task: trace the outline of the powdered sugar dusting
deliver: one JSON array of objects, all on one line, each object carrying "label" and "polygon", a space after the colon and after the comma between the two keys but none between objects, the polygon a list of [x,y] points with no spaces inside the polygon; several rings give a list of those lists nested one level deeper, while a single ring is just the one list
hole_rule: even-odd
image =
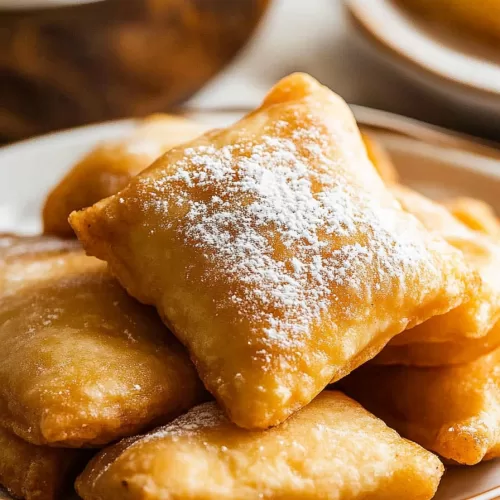
[{"label": "powdered sugar dusting", "polygon": [[170,423],[155,430],[143,436],[138,440],[132,438],[131,447],[135,444],[143,444],[156,439],[163,439],[169,436],[176,438],[182,436],[194,436],[205,430],[212,428],[216,428],[222,424],[228,422],[227,418],[221,408],[214,402],[209,402],[196,406]]},{"label": "powdered sugar dusting", "polygon": [[[196,406],[170,423],[142,436],[137,436],[125,439],[118,445],[121,449],[120,457],[126,449],[127,450],[155,440],[164,439],[170,435],[174,440],[181,436],[193,436],[202,431],[211,428],[216,428],[222,423],[229,422],[223,412],[215,402],[209,402]],[[96,465],[96,467],[93,471],[93,483],[96,484],[99,480],[109,469],[113,465],[113,460],[108,460],[107,456],[110,451],[114,459],[112,447],[102,451],[100,455],[101,459]]]},{"label": "powdered sugar dusting", "polygon": [[[404,275],[414,276],[423,260],[428,259],[428,252],[420,238],[415,238],[411,219],[405,227],[398,227],[396,204],[386,208],[364,188],[362,197],[343,166],[327,156],[328,146],[320,130],[312,126],[297,129],[286,136],[281,133],[289,125],[284,121],[275,133],[254,139],[241,139],[223,147],[203,145],[185,149],[184,156],[166,170],[163,178],[144,176],[138,180],[140,192],[144,188],[148,195],[138,199],[146,210],[154,210],[157,216],[173,211],[181,217],[165,217],[165,227],[176,232],[186,245],[198,249],[208,263],[206,277],[207,285],[220,277],[231,286],[231,293],[220,299],[216,307],[236,306],[242,316],[251,318],[266,335],[265,343],[298,349],[314,325],[320,323],[330,311],[332,304],[340,300],[344,306],[335,312],[334,320],[351,319],[357,313],[349,307],[350,298],[370,300],[372,293],[404,293]],[[400,289],[389,288],[395,284],[388,278],[397,278]],[[374,268],[378,274],[377,282],[373,283]]]},{"label": "powdered sugar dusting", "polygon": [[216,427],[223,423],[228,421],[220,407],[214,402],[210,402],[195,407],[169,424],[158,429],[145,438],[155,438],[167,436],[194,435],[203,430]]}]

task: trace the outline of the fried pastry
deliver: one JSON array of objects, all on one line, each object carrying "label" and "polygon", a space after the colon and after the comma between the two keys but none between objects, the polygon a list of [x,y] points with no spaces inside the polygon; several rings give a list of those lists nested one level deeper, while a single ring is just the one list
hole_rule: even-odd
[{"label": "fried pastry", "polygon": [[388,153],[375,137],[368,132],[362,131],[361,135],[367,152],[368,157],[375,167],[384,182],[389,185],[396,184],[398,181],[398,173]]},{"label": "fried pastry", "polygon": [[0,300],[0,425],[32,444],[71,447],[98,446],[141,431],[160,421],[166,422],[204,399],[204,389],[184,349],[162,324],[154,310],[138,303],[130,297],[107,272],[102,261],[99,269],[85,269],[87,256],[80,254],[81,272],[67,277],[58,277],[26,288]]},{"label": "fried pastry", "polygon": [[500,456],[500,348],[472,362],[455,366],[426,368],[397,366],[363,366],[341,381],[341,386],[354,398],[407,438],[412,440],[450,460],[469,465]]},{"label": "fried pastry", "polygon": [[376,362],[387,364],[405,364],[429,366],[468,362],[491,351],[500,345],[500,244],[487,235],[471,230],[457,219],[444,207],[407,188],[394,186],[393,190],[405,209],[416,216],[429,230],[438,232],[451,244],[463,252],[467,260],[479,272],[480,282],[478,290],[471,294],[470,299],[448,313],[434,317],[410,330],[404,332],[392,340],[383,352],[376,358]]},{"label": "fried pastry", "polygon": [[130,179],[149,165],[166,151],[203,133],[208,128],[199,123],[180,117],[159,114],[145,119],[130,136],[124,139],[111,141],[101,144],[70,170],[48,196],[43,210],[44,232],[65,237],[75,236],[67,220],[72,211],[87,207],[102,199],[114,194],[126,186]]},{"label": "fried pastry", "polygon": [[77,480],[77,490],[84,500],[153,500],[168,499],[238,500],[259,498],[315,500],[404,498],[425,500],[433,497],[444,469],[438,458],[415,444],[405,440],[360,406],[340,392],[326,391],[280,426],[266,431],[245,431],[231,423],[215,403],[207,403],[197,407],[170,424],[142,437],[130,439],[100,453]]},{"label": "fried pastry", "polygon": [[17,498],[22,498],[26,500],[58,500],[66,487],[69,487],[79,471],[78,466],[83,467],[85,458],[89,458],[88,453],[80,450],[60,449],[37,446],[28,443],[11,433],[0,428],[0,484],[4,486],[8,492]]},{"label": "fried pastry", "polygon": [[[498,321],[491,330],[481,338],[468,337],[459,337],[452,339],[439,341],[435,340],[418,342],[413,339],[410,343],[402,344],[394,343],[387,346],[374,358],[373,363],[388,365],[396,365],[400,364],[418,366],[443,366],[470,362],[496,349],[500,344],[500,321]],[[415,333],[411,329],[408,333]],[[443,323],[447,323],[443,317]]]},{"label": "fried pastry", "polygon": [[238,426],[254,429],[277,425],[314,398],[332,379],[338,379],[379,352],[388,340],[403,330],[460,304],[474,280],[462,254],[428,231],[412,216],[403,211],[383,183],[368,158],[352,114],[343,100],[307,75],[295,74],[277,83],[260,108],[226,130],[212,131],[192,143],[172,150],[136,178],[122,192],[70,217],[71,222],[88,253],[106,261],[130,294],[145,303],[155,305],[168,326],[187,347],[207,388],[212,392]]},{"label": "fried pastry", "polygon": [[6,296],[44,280],[65,276],[83,271],[82,266],[86,269],[102,268],[102,264],[98,259],[84,258],[84,253],[78,241],[72,240],[66,240],[51,236],[19,236],[11,234],[0,234],[0,296]]},{"label": "fried pastry", "polygon": [[446,201],[445,205],[452,214],[463,223],[472,229],[486,234],[500,241],[500,222],[493,208],[482,200],[465,197],[451,199]]}]

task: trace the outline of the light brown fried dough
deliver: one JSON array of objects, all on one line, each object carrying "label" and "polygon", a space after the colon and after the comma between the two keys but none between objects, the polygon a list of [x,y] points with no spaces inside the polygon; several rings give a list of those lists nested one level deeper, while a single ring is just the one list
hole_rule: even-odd
[{"label": "light brown fried dough", "polygon": [[0,234],[0,295],[6,296],[43,281],[81,272],[85,269],[91,269],[102,268],[102,264],[98,259],[82,258],[85,254],[78,241],[43,235],[33,236],[21,236],[10,234]]},{"label": "light brown fried dough", "polygon": [[309,76],[296,73],[277,84],[259,109],[226,130],[214,131],[189,144],[172,150],[136,178],[122,192],[70,217],[72,224],[88,252],[106,261],[128,291],[142,302],[155,305],[168,326],[187,347],[207,388],[213,393],[235,423],[246,428],[265,428],[279,423],[313,399],[331,380],[340,378],[379,352],[389,339],[401,331],[460,304],[475,281],[461,253],[427,230],[414,218],[401,209],[368,160],[354,118],[344,101]]},{"label": "light brown fried dough", "polygon": [[27,500],[61,500],[64,489],[70,486],[78,471],[79,466],[83,467],[85,459],[90,458],[89,453],[79,450],[59,449],[37,446],[28,443],[11,433],[0,428],[0,482],[13,496]]},{"label": "light brown fried dough", "polygon": [[361,135],[369,158],[384,182],[389,185],[396,184],[398,181],[399,175],[388,153],[385,149],[373,135],[366,131],[362,131]]},{"label": "light brown fried dough", "polygon": [[279,427],[265,431],[245,431],[230,423],[214,402],[199,406],[172,423],[146,436],[130,439],[100,453],[77,480],[77,490],[84,500],[158,500],[162,499],[223,500],[281,499],[322,500],[389,499],[432,499],[444,469],[437,457],[401,437],[341,392],[326,391]]},{"label": "light brown fried dough", "polygon": [[445,205],[454,216],[471,229],[482,232],[500,241],[500,221],[493,208],[482,200],[465,197],[451,199],[446,201]]},{"label": "light brown fried dough", "polygon": [[418,366],[443,366],[470,362],[494,350],[500,346],[500,321],[499,320],[487,334],[479,338],[458,337],[454,339],[428,342],[424,341],[420,342],[415,342],[399,345],[390,344],[383,349],[373,361],[375,363],[389,365],[400,364]]},{"label": "light brown fried dough", "polygon": [[159,421],[165,422],[204,399],[204,390],[184,349],[163,325],[153,309],[140,304],[130,297],[106,271],[104,263],[100,262],[100,269],[84,269],[89,258],[80,254],[81,272],[67,277],[58,277],[20,291],[0,300],[0,425],[32,443],[74,447],[101,445],[138,432]]},{"label": "light brown fried dough", "polygon": [[500,348],[490,354],[469,363],[446,367],[423,368],[398,366],[363,366],[341,381],[340,386],[362,404],[407,438],[456,462],[471,465],[480,461],[500,456]]},{"label": "light brown fried dough", "polygon": [[387,364],[414,364],[422,366],[444,365],[471,361],[491,351],[500,345],[500,244],[487,235],[471,230],[457,219],[444,207],[407,188],[399,186],[392,189],[406,210],[415,215],[430,231],[434,231],[443,236],[451,244],[463,252],[466,258],[479,274],[480,282],[478,290],[471,294],[469,300],[446,314],[434,317],[410,330],[404,332],[391,341],[384,351],[376,358],[376,362]]},{"label": "light brown fried dough", "polygon": [[0,233],[0,262],[8,262],[12,259],[25,258],[42,255],[51,254],[62,254],[82,248],[79,243],[73,240],[69,240],[47,235],[23,236],[10,233]]},{"label": "light brown fried dough", "polygon": [[181,117],[158,114],[145,119],[130,136],[120,140],[109,141],[98,146],[69,171],[48,196],[43,210],[44,232],[64,237],[75,236],[67,220],[72,211],[87,207],[102,199],[114,194],[126,186],[130,179],[148,166],[166,151],[182,143],[195,138],[207,130],[206,126]]}]

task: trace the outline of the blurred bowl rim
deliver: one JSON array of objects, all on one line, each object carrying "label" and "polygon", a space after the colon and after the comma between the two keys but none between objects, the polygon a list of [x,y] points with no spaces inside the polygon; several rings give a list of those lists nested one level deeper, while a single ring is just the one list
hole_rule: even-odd
[{"label": "blurred bowl rim", "polygon": [[407,14],[391,0],[343,0],[351,19],[359,30],[379,47],[408,69],[416,70],[439,82],[453,85],[459,91],[469,93],[474,92],[477,97],[490,100],[495,99],[500,106],[500,64],[490,60],[475,57],[436,39],[411,22],[411,16]]}]

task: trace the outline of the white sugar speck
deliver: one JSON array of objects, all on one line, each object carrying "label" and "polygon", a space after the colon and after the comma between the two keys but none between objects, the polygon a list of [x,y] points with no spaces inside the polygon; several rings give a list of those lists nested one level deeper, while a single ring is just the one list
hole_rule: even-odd
[{"label": "white sugar speck", "polygon": [[195,407],[190,410],[186,414],[182,415],[170,423],[146,435],[139,440],[141,444],[145,442],[158,439],[162,439],[168,436],[174,438],[180,436],[197,435],[205,429],[218,427],[219,425],[228,421],[222,410],[218,406],[215,402],[209,402]]},{"label": "white sugar speck", "polygon": [[[359,191],[346,177],[345,169],[337,168],[335,161],[326,156],[327,146],[319,129],[308,127],[293,131],[292,139],[270,136],[260,137],[256,140],[241,140],[223,147],[201,145],[185,149],[183,158],[170,165],[161,178],[145,176],[138,179],[139,194],[143,188],[149,195],[137,199],[144,209],[155,211],[156,217],[168,214],[171,206],[183,217],[164,218],[164,227],[175,232],[189,246],[198,250],[207,263],[205,280],[208,285],[219,278],[225,282],[228,294],[220,296],[215,308],[236,307],[239,316],[250,318],[265,335],[264,344],[299,350],[310,334],[311,328],[322,321],[333,304],[343,304],[341,311],[337,311],[335,321],[351,320],[356,312],[349,307],[348,295],[365,298],[368,304],[374,293],[404,293],[405,275],[417,273],[416,269],[429,254],[425,245],[410,228],[397,228],[397,203],[384,208],[377,197],[364,188]],[[150,229],[153,235],[157,227]]]}]

